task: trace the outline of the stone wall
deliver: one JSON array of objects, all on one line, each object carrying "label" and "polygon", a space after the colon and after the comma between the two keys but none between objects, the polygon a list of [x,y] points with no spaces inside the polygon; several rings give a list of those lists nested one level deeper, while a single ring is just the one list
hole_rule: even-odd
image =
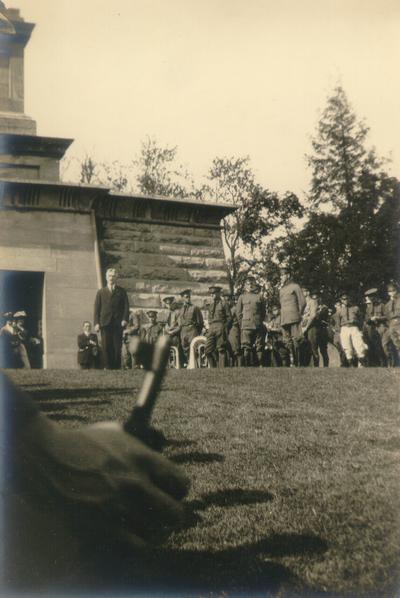
[{"label": "stone wall", "polygon": [[90,214],[86,214],[70,212],[2,210],[0,221],[0,270],[12,270],[36,272],[44,272],[43,321],[43,332],[45,344],[44,367],[53,368],[76,368],[77,336],[81,329],[83,320],[93,320],[93,302],[98,287],[97,282],[94,247],[94,240]]},{"label": "stone wall", "polygon": [[163,308],[162,299],[169,295],[176,295],[187,287],[193,290],[192,301],[201,305],[208,292],[208,287],[214,283],[227,288],[227,278],[220,230],[216,228],[206,228],[160,224],[103,220],[99,228],[101,255],[103,270],[114,265],[120,273],[120,283],[128,290],[131,306],[143,308]]}]

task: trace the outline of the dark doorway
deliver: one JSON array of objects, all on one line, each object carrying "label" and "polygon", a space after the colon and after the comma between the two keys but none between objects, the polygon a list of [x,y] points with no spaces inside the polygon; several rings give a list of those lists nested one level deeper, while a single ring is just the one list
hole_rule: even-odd
[{"label": "dark doorway", "polygon": [[42,310],[43,296],[44,276],[43,272],[14,271],[8,270],[0,270],[0,310],[2,314],[8,312],[15,313],[19,311],[25,311],[27,315],[25,322],[28,333],[28,338],[37,339],[41,340],[39,345],[28,341],[27,348],[32,368],[41,368],[43,364]]}]

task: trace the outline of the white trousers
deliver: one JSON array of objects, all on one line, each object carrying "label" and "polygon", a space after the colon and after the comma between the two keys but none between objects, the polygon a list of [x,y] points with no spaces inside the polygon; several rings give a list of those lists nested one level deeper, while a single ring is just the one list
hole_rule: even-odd
[{"label": "white trousers", "polygon": [[340,336],[341,344],[345,353],[347,360],[350,361],[355,357],[363,359],[368,348],[363,339],[362,334],[358,327],[354,326],[343,326],[340,332]]}]

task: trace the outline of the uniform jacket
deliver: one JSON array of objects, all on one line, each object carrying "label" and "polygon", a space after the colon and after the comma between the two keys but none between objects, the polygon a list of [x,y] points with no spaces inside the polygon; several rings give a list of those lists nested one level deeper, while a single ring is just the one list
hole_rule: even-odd
[{"label": "uniform jacket", "polygon": [[114,290],[111,292],[107,286],[97,291],[94,308],[94,325],[98,324],[102,327],[112,324],[121,325],[122,320],[129,321],[129,302],[126,290],[116,284]]},{"label": "uniform jacket", "polygon": [[165,325],[165,332],[170,335],[174,337],[178,333],[180,329],[179,316],[179,311],[176,309],[168,311],[168,314]]},{"label": "uniform jacket", "polygon": [[266,303],[263,297],[260,293],[254,293],[246,292],[239,296],[236,307],[237,316],[242,330],[254,330],[263,325],[266,313]]},{"label": "uniform jacket", "polygon": [[146,341],[147,343],[154,344],[162,333],[163,331],[163,327],[161,323],[157,322],[156,323],[147,325],[142,328],[141,335],[142,339]]},{"label": "uniform jacket", "polygon": [[209,327],[212,324],[219,323],[225,325],[231,324],[232,316],[229,304],[223,299],[221,297],[220,299],[214,300],[207,304],[208,320]]},{"label": "uniform jacket", "polygon": [[361,321],[362,320],[360,308],[357,306],[346,306],[342,305],[339,310],[340,320],[340,326],[355,326],[360,327]]},{"label": "uniform jacket", "polygon": [[281,311],[281,324],[284,325],[300,322],[306,303],[303,292],[298,284],[290,281],[282,287],[279,292]]},{"label": "uniform jacket", "polygon": [[[88,336],[84,333],[80,333],[77,338],[78,348],[78,365],[88,365],[92,361],[94,356],[93,352],[93,348],[97,348],[98,352],[98,339],[96,334],[90,333]],[[90,340],[96,344],[94,345],[90,344]]]},{"label": "uniform jacket", "polygon": [[127,327],[123,330],[123,339],[127,344],[132,336],[138,336],[140,333],[140,327],[141,325],[139,317],[137,314],[130,312],[129,319]]},{"label": "uniform jacket", "polygon": [[[380,323],[386,320],[385,305],[381,302],[373,303],[367,304],[365,314],[365,321],[367,324],[374,323]],[[371,320],[372,317],[375,320]]]},{"label": "uniform jacket", "polygon": [[190,303],[188,304],[184,304],[179,311],[178,318],[179,324],[181,328],[186,327],[194,327],[198,335],[200,334],[203,328],[204,324],[203,316],[200,309],[196,306]]},{"label": "uniform jacket", "polygon": [[395,299],[390,299],[386,304],[384,310],[384,312],[388,321],[392,320],[395,318],[400,318],[400,294],[395,294],[397,295],[393,298]]}]

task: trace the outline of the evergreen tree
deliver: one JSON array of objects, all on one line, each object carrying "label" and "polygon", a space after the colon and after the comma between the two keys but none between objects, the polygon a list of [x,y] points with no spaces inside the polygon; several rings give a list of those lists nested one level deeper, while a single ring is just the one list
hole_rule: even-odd
[{"label": "evergreen tree", "polygon": [[309,195],[310,205],[308,222],[300,232],[287,236],[280,245],[280,257],[290,263],[300,283],[321,289],[326,299],[332,301],[342,289],[349,292],[360,301],[366,288],[376,286],[382,290],[387,282],[399,275],[400,241],[400,189],[398,180],[388,176],[382,168],[384,161],[377,158],[375,150],[365,148],[368,130],[363,122],[358,120],[350,107],[343,89],[338,86],[330,98],[318,124],[317,134],[312,140],[313,154],[307,157],[312,173],[311,189]]}]

